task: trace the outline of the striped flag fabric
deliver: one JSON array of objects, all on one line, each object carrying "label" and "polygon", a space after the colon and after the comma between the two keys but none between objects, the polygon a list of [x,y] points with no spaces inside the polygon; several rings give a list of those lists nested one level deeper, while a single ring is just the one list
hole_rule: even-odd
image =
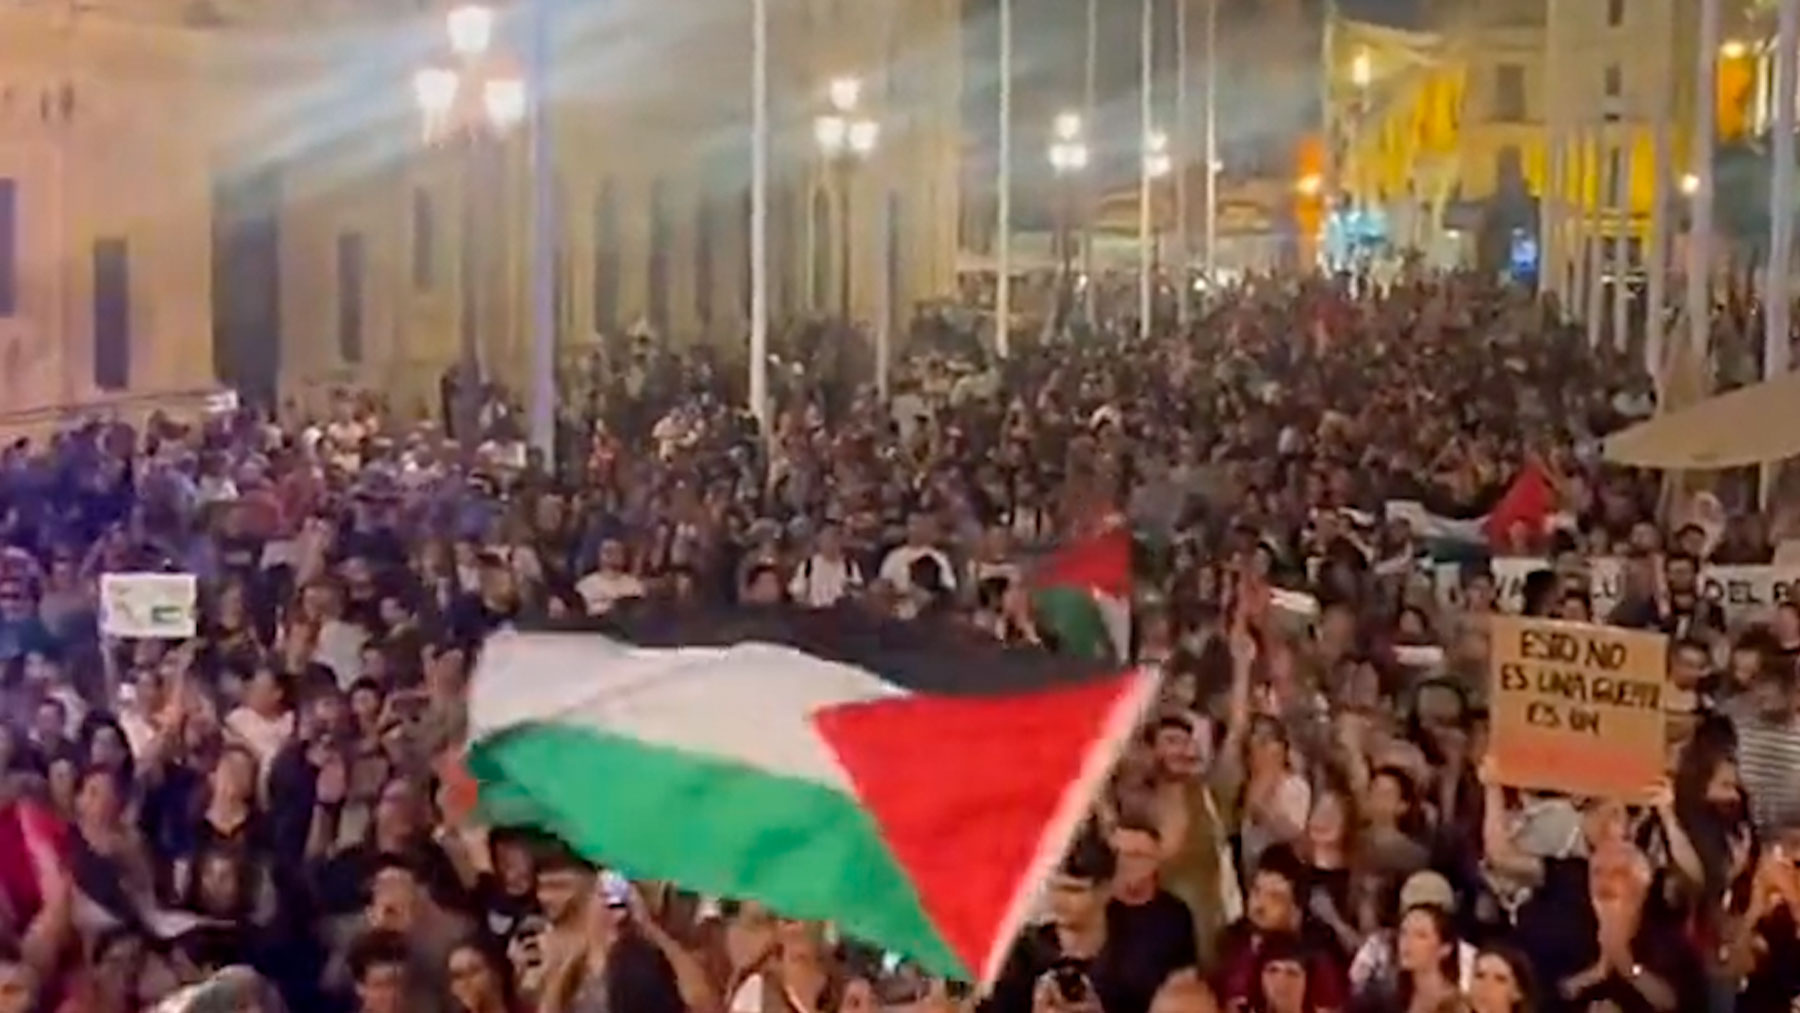
[{"label": "striped flag fabric", "polygon": [[1060,651],[1090,659],[1127,659],[1130,653],[1131,607],[1133,588],[1133,541],[1131,531],[1121,523],[1114,523],[1045,557],[1031,570],[1030,579],[1033,610],[1043,629],[1053,637]]},{"label": "striped flag fabric", "polygon": [[472,683],[469,768],[480,784],[481,806],[556,834],[590,859],[634,877],[665,880],[706,894],[758,901],[790,917],[833,921],[846,934],[914,959],[933,972],[969,981],[992,980],[1039,887],[1088,813],[1093,797],[1154,694],[1154,679],[1039,651],[1010,650],[949,625],[884,621],[847,608],[811,612],[779,607],[727,614],[633,616],[604,632],[505,632],[488,640]]}]

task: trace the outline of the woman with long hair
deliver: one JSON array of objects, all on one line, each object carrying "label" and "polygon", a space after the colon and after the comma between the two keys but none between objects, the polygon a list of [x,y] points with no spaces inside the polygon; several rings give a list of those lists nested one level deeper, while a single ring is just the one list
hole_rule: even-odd
[{"label": "woman with long hair", "polygon": [[520,1013],[521,1008],[510,963],[502,952],[485,936],[470,936],[451,948],[446,958],[449,999],[455,1013]]},{"label": "woman with long hair", "polygon": [[1354,795],[1348,787],[1328,776],[1316,789],[1300,850],[1309,870],[1308,911],[1333,931],[1346,953],[1354,953],[1361,944],[1362,935],[1357,926],[1355,884],[1361,873],[1357,865],[1357,839],[1359,820]]},{"label": "woman with long hair", "polygon": [[1536,982],[1529,961],[1517,950],[1503,944],[1489,944],[1478,951],[1467,996],[1467,1002],[1470,1013],[1533,1013],[1535,1006]]},{"label": "woman with long hair", "polygon": [[1402,915],[1395,938],[1396,963],[1399,969],[1398,992],[1398,1009],[1406,1013],[1452,1013],[1460,1007],[1459,939],[1453,920],[1447,911],[1434,905],[1415,905]]}]

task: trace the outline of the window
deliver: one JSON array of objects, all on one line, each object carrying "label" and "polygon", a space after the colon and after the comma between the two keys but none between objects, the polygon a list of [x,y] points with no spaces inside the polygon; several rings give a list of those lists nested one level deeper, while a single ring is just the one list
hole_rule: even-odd
[{"label": "window", "polygon": [[1603,80],[1604,94],[1608,99],[1616,99],[1622,96],[1623,90],[1622,69],[1619,64],[1610,64],[1605,67]]},{"label": "window", "polygon": [[1519,122],[1526,119],[1526,104],[1525,71],[1523,66],[1518,64],[1501,64],[1496,67],[1494,87],[1494,119],[1501,121]]},{"label": "window", "polygon": [[127,242],[122,238],[99,238],[93,243],[93,379],[96,387],[109,391],[125,390],[130,386],[131,307]]},{"label": "window", "polygon": [[647,276],[647,315],[649,323],[657,335],[667,338],[670,319],[670,259],[672,242],[671,203],[670,186],[660,177],[652,185],[650,197],[650,244]]},{"label": "window", "polygon": [[598,332],[609,334],[616,331],[618,324],[619,279],[621,264],[619,253],[619,223],[616,185],[609,176],[601,182],[595,202],[594,215],[594,271],[592,281],[592,295],[594,325]]},{"label": "window", "polygon": [[412,239],[412,275],[414,288],[421,292],[431,291],[436,282],[435,209],[430,192],[422,187],[413,192],[412,215],[413,234]]},{"label": "window", "polygon": [[17,312],[17,187],[15,179],[5,178],[0,180],[0,316],[9,317]]},{"label": "window", "polygon": [[340,359],[345,363],[358,364],[363,360],[364,291],[364,275],[366,256],[364,238],[360,232],[343,232],[337,237],[336,260],[338,303],[337,308],[337,340]]},{"label": "window", "polygon": [[1609,27],[1621,27],[1624,21],[1625,11],[1625,0],[1607,0],[1606,17],[1606,22]]}]

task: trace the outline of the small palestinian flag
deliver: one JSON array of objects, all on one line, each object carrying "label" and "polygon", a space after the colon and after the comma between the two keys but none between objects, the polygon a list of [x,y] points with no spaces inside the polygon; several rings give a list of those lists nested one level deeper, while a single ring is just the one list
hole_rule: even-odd
[{"label": "small palestinian flag", "polygon": [[1117,522],[1063,548],[1039,562],[1030,575],[1033,609],[1043,631],[1051,635],[1061,652],[1094,659],[1127,659],[1130,653],[1131,607],[1133,588],[1133,538],[1128,528]]},{"label": "small palestinian flag", "polygon": [[1152,679],[1038,651],[1007,650],[956,627],[878,620],[848,609],[811,612],[773,607],[727,614],[626,618],[607,632],[505,632],[487,641],[472,685],[470,769],[479,781],[483,802],[559,836],[589,858],[635,877],[664,880],[711,895],[759,901],[788,916],[832,921],[846,934],[916,960],[932,972],[967,980],[991,980],[1030,909],[1040,882],[1060,858],[1155,689]]}]

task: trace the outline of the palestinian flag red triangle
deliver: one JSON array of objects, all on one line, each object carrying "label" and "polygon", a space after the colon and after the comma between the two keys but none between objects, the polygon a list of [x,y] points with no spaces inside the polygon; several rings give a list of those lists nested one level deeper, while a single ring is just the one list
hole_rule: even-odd
[{"label": "palestinian flag red triangle", "polygon": [[1053,691],[1007,697],[911,697],[831,709],[815,718],[894,854],[914,884],[924,908],[954,953],[985,981],[993,980],[1039,889],[1085,818],[1117,752],[1096,747],[1097,743],[1121,744],[1140,716],[1154,681],[1132,673]]}]

